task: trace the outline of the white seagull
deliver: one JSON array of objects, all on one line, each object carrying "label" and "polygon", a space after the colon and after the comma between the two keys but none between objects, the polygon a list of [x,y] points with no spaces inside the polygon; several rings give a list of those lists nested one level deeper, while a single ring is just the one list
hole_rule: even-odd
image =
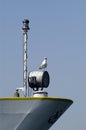
[{"label": "white seagull", "polygon": [[40,69],[45,69],[47,66],[47,58],[45,56],[44,59],[41,64],[39,68]]}]

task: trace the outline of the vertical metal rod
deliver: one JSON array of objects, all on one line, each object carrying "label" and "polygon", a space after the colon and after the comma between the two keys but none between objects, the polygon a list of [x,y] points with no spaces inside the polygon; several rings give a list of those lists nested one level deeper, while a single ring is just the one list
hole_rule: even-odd
[{"label": "vertical metal rod", "polygon": [[27,61],[28,57],[27,52],[27,41],[28,37],[27,33],[29,29],[30,31],[29,25],[28,27],[29,22],[30,21],[25,19],[23,22],[23,28],[22,26],[23,33],[23,37],[24,41],[23,46],[23,80],[24,94],[25,98],[27,95]]}]

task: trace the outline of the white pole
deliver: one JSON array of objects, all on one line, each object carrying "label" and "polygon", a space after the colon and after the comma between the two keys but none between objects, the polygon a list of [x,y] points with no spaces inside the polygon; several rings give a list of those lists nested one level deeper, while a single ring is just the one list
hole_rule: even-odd
[{"label": "white pole", "polygon": [[29,21],[28,20],[24,20],[23,23],[23,28],[22,26],[23,34],[24,41],[23,46],[23,80],[24,94],[25,98],[27,95],[27,61],[28,57],[27,52],[27,41],[28,37],[27,33],[29,29],[30,31],[29,25],[28,27]]}]

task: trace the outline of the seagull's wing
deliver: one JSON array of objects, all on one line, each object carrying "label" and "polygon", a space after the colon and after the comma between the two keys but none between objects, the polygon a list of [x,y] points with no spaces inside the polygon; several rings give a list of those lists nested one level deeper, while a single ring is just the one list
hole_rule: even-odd
[{"label": "seagull's wing", "polygon": [[47,67],[47,58],[44,58],[44,59],[41,64],[39,68],[39,69],[43,69]]}]

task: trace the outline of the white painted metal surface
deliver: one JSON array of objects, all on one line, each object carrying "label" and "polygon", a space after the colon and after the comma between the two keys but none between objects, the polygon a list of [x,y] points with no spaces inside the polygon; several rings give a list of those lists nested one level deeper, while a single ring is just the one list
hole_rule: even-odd
[{"label": "white painted metal surface", "polygon": [[61,99],[51,98],[47,97],[43,98],[44,97],[36,98],[38,97],[33,97],[31,98],[4,98],[0,98],[0,130],[48,130],[55,122],[66,110],[72,103],[72,101],[71,100]]},{"label": "white painted metal surface", "polygon": [[33,97],[48,97],[48,93],[45,91],[36,91],[33,93]]}]

